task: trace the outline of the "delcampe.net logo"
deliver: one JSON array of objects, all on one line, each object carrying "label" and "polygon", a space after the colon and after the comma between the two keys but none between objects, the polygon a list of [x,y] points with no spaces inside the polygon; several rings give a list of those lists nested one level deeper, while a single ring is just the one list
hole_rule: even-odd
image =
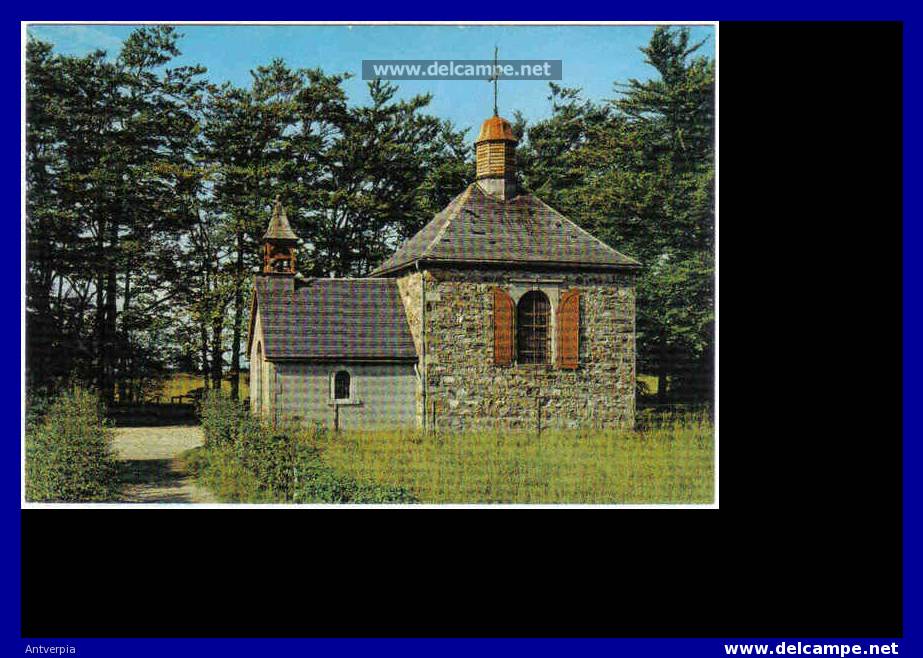
[{"label": "delcampe.net logo", "polygon": [[562,60],[372,60],[362,60],[362,80],[385,80],[562,80]]}]

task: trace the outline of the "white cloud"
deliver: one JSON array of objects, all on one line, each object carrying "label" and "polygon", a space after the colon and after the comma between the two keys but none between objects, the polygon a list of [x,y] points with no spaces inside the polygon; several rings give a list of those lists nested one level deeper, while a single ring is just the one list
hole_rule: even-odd
[{"label": "white cloud", "polygon": [[114,55],[119,51],[122,45],[122,39],[98,26],[86,25],[35,25],[28,28],[29,32],[42,39],[53,43],[59,52],[67,54],[84,54],[97,49],[105,50]]}]

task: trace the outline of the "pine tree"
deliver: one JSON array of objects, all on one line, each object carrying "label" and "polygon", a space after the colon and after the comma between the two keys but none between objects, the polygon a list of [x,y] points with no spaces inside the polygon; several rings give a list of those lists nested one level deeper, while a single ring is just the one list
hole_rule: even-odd
[{"label": "pine tree", "polygon": [[581,99],[580,90],[551,86],[552,117],[523,130],[529,139],[520,152],[525,185],[607,243],[642,262],[643,267],[637,285],[639,371],[658,375],[658,401],[710,400],[712,384],[714,279],[714,62],[704,57],[693,57],[703,43],[690,44],[688,30],[659,27],[642,51],[660,77],[645,81],[632,80],[615,86],[621,96],[601,105]]}]

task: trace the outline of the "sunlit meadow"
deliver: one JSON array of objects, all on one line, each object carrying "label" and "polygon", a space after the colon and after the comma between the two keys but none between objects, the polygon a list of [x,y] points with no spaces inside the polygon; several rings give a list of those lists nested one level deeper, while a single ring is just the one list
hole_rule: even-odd
[{"label": "sunlit meadow", "polygon": [[548,430],[542,433],[489,432],[423,434],[415,431],[377,431],[326,433],[314,438],[328,466],[359,481],[405,487],[424,503],[712,503],[714,496],[713,425],[704,417],[691,417],[660,424],[643,431],[591,430]]}]

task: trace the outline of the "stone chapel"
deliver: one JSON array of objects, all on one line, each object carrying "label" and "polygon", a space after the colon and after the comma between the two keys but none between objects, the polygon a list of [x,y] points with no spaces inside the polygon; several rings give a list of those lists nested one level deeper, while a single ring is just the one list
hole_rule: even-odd
[{"label": "stone chapel", "polygon": [[365,279],[307,279],[296,274],[297,237],[278,202],[264,237],[264,267],[255,277],[248,344],[251,410],[258,414],[320,423],[337,428],[411,427],[461,430],[492,427],[522,428],[631,427],[635,411],[635,276],[641,264],[608,246],[516,184],[516,142],[509,121],[495,115],[484,122],[476,142],[476,180]]}]

